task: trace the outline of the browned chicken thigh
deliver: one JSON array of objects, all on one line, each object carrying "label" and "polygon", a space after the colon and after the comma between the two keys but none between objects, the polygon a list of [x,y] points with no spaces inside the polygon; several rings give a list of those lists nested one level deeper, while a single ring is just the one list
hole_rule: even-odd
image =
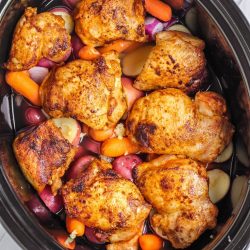
[{"label": "browned chicken thigh", "polygon": [[231,141],[234,129],[228,118],[226,104],[224,99],[220,95],[213,92],[198,92],[193,100],[180,90],[176,89],[165,89],[156,91],[140,99],[135,103],[127,120],[127,132],[131,140],[139,144],[142,152],[161,154],[172,154],[185,155],[193,159],[203,162],[212,162],[222,152],[225,147]]},{"label": "browned chicken thigh", "polygon": [[53,14],[48,12],[37,14],[37,9],[35,8],[28,7],[25,11],[24,15],[22,16],[17,25],[14,34],[12,45],[8,62],[4,65],[8,70],[13,71],[20,71],[29,69],[38,64],[39,60],[44,57],[51,60],[55,62],[59,62],[63,60],[71,51],[71,40],[70,36],[66,30],[64,26],[64,21],[62,17]]},{"label": "browned chicken thigh", "polygon": [[121,74],[120,61],[117,54],[114,52],[109,52],[94,61],[77,60],[69,63],[61,67],[54,69],[42,84],[40,89],[42,105],[46,112],[53,117],[61,117],[63,116],[75,118],[91,127],[95,129],[102,129],[106,127],[113,126],[117,123],[124,113],[126,109],[126,101],[124,97],[121,82]]},{"label": "browned chicken thigh", "polygon": [[[62,193],[65,205],[66,213],[69,217],[76,218],[81,221],[87,226],[95,229],[96,236],[102,240],[107,242],[116,243],[130,240],[138,234],[141,230],[142,225],[149,214],[151,206],[145,202],[143,197],[135,184],[130,181],[118,176],[112,169],[112,164],[98,160],[94,160],[90,165],[77,179],[73,179],[66,183],[62,189]],[[111,247],[108,249],[115,249],[117,248]]]},{"label": "browned chicken thigh", "polygon": [[74,18],[75,20],[75,31],[81,39],[86,45],[96,46],[100,46],[118,39],[122,39],[143,42],[146,40],[144,23],[144,8],[141,0],[93,0],[82,0],[76,7]]},{"label": "browned chicken thigh", "polygon": [[155,231],[164,238],[169,240],[175,248],[186,248],[193,242],[207,229],[213,229],[216,225],[216,219],[218,211],[215,205],[213,205],[208,196],[208,179],[204,165],[184,157],[170,156],[163,156],[150,162],[141,164],[133,170],[136,183],[146,200],[153,206],[154,210],[150,217],[151,224]]},{"label": "browned chicken thigh", "polygon": [[75,154],[75,148],[64,138],[62,133],[52,120],[48,120],[32,130],[32,131],[22,133],[17,136],[13,144],[14,153],[24,175],[37,191],[40,192],[44,189],[46,185],[51,185],[52,192],[55,193],[61,186],[61,179],[60,179],[68,168],[70,163],[73,159]]},{"label": "browned chicken thigh", "polygon": [[141,72],[135,81],[134,87],[138,89],[146,91],[150,90],[168,88],[176,88],[181,89],[187,93],[192,93],[198,91],[202,84],[205,80],[207,75],[206,66],[206,59],[203,51],[205,44],[202,40],[186,33],[175,31],[164,31],[166,32],[161,32],[156,35],[156,45],[152,50]]}]

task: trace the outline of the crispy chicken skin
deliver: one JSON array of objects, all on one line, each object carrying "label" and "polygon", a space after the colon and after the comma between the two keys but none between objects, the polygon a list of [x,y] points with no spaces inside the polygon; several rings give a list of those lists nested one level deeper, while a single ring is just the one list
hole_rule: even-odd
[{"label": "crispy chicken skin", "polygon": [[152,50],[141,72],[135,81],[134,87],[144,91],[167,88],[176,88],[181,89],[187,93],[193,93],[199,90],[202,84],[205,80],[207,76],[205,56],[203,50],[205,46],[204,42],[198,38],[182,32],[174,31],[167,31],[165,32],[161,32],[156,35],[156,45]]},{"label": "crispy chicken skin", "polygon": [[75,31],[84,43],[91,46],[100,46],[118,39],[123,39],[141,42],[146,41],[144,22],[144,8],[141,0],[127,0],[125,3],[124,0],[82,0],[76,8],[74,17],[75,21]]},{"label": "crispy chicken skin", "polygon": [[149,214],[151,206],[145,202],[143,197],[135,184],[130,181],[120,177],[113,171],[110,163],[97,160],[94,160],[90,165],[77,179],[73,179],[66,183],[62,189],[62,194],[67,215],[82,221],[87,227],[95,228],[97,237],[107,242],[111,242],[130,241],[141,229],[142,224]]},{"label": "crispy chicken skin", "polygon": [[21,133],[15,139],[13,145],[14,153],[24,175],[37,191],[40,192],[44,189],[46,185],[51,185],[52,192],[55,194],[61,185],[61,178],[67,169],[75,154],[75,149],[63,136],[59,128],[55,126],[52,120],[48,120],[32,130],[32,131]]},{"label": "crispy chicken skin", "polygon": [[47,58],[55,62],[59,62],[63,60],[71,51],[71,40],[70,36],[66,30],[64,26],[64,20],[60,17],[48,12],[37,14],[37,9],[35,8],[28,7],[25,11],[24,15],[22,16],[17,25],[14,34],[12,45],[8,62],[4,65],[7,70],[14,71],[20,71],[29,69],[36,65],[43,57]]},{"label": "crispy chicken skin", "polygon": [[234,129],[228,118],[225,100],[219,94],[212,92],[198,92],[193,100],[180,90],[176,89],[165,89],[156,91],[140,99],[135,103],[127,120],[127,133],[131,140],[139,144],[142,152],[148,153],[165,154],[172,154],[185,155],[193,159],[203,162],[212,162],[222,152],[225,147],[231,141]]},{"label": "crispy chicken skin", "polygon": [[164,155],[159,158],[147,163],[140,164],[134,171],[135,181],[146,200],[153,206],[154,210],[150,219],[152,225],[156,232],[170,241],[175,248],[186,248],[200,236],[206,229],[213,229],[216,225],[216,218],[218,213],[218,209],[210,200],[208,194],[208,180],[206,170],[204,165],[187,158],[179,156],[169,156]]},{"label": "crispy chicken skin", "polygon": [[113,126],[118,122],[126,110],[127,105],[123,93],[121,82],[121,74],[120,61],[118,58],[118,54],[114,52],[109,52],[94,61],[77,60],[69,63],[61,67],[54,69],[42,84],[40,89],[42,104],[45,111],[53,117],[73,117],[95,129],[102,129],[106,127]]}]

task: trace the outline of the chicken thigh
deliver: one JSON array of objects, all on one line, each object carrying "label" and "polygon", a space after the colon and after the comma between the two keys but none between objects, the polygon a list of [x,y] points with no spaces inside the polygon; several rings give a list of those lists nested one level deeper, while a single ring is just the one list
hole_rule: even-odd
[{"label": "chicken thigh", "polygon": [[193,93],[199,90],[202,84],[205,80],[207,76],[206,63],[205,56],[203,50],[206,44],[201,40],[186,33],[175,31],[165,31],[156,34],[156,45],[152,50],[141,72],[135,81],[134,87],[144,91],[167,88],[176,88],[181,89],[187,93]]},{"label": "chicken thigh", "polygon": [[42,105],[46,112],[53,117],[73,117],[95,129],[102,129],[113,126],[118,122],[126,110],[126,100],[124,97],[121,82],[121,72],[120,61],[117,54],[114,52],[109,52],[94,61],[79,60],[73,61],[61,67],[54,69],[42,84],[40,89]]},{"label": "chicken thigh", "polygon": [[79,37],[80,37],[84,44],[92,46],[101,46],[112,41],[120,39],[131,40],[133,41],[144,42],[146,39],[144,23],[144,8],[141,0],[128,0],[125,2],[122,0],[82,0],[76,7],[74,18],[75,20],[75,30]]},{"label": "chicken thigh", "polygon": [[219,94],[212,92],[198,92],[193,100],[180,90],[176,89],[165,89],[156,91],[140,99],[135,103],[127,120],[127,133],[131,140],[139,144],[142,152],[161,154],[172,154],[185,155],[193,159],[203,162],[212,162],[223,150],[231,141],[234,130],[233,124],[232,126],[227,115],[227,109],[225,101]]},{"label": "chicken thigh", "polygon": [[216,218],[218,213],[218,209],[210,200],[208,194],[208,179],[204,165],[184,157],[170,156],[163,156],[150,162],[141,164],[133,170],[136,183],[146,200],[153,206],[154,210],[150,217],[151,224],[155,231],[164,238],[169,240],[175,248],[186,248],[193,242],[207,229],[213,229],[216,225]]},{"label": "chicken thigh", "polygon": [[67,215],[73,218],[76,218],[81,221],[87,226],[95,229],[96,236],[103,241],[114,243],[122,241],[128,241],[135,237],[141,229],[142,225],[150,212],[151,206],[145,202],[143,197],[135,184],[130,181],[118,176],[112,169],[111,163],[103,162],[104,161],[94,160],[90,165],[77,179],[73,179],[66,183],[62,190],[62,194]]},{"label": "chicken thigh", "polygon": [[37,15],[37,9],[35,8],[28,7],[25,11],[24,15],[22,16],[17,25],[14,34],[12,45],[8,62],[4,65],[7,70],[14,71],[18,71],[27,70],[38,64],[39,60],[44,57],[51,60],[55,62],[59,62],[64,60],[71,52],[71,40],[70,36],[65,28],[63,18],[52,13],[46,12],[41,13]]},{"label": "chicken thigh", "polygon": [[68,168],[70,163],[74,157],[76,149],[64,137],[62,133],[52,120],[48,120],[32,130],[28,132],[23,132],[16,137],[13,144],[14,153],[24,175],[37,191],[40,192],[44,189],[46,185],[51,185],[51,189],[54,194],[61,186],[61,179],[60,179]]}]

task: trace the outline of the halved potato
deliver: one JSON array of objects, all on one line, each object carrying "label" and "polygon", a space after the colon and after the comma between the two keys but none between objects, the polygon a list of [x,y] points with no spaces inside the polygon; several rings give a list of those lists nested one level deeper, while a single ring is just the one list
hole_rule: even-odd
[{"label": "halved potato", "polygon": [[246,167],[250,167],[250,160],[249,160],[247,151],[245,145],[244,145],[242,140],[239,138],[238,137],[236,144],[236,155],[239,161]]},{"label": "halved potato", "polygon": [[198,23],[197,12],[196,8],[192,8],[186,13],[185,18],[185,22],[187,26],[191,31],[191,32],[195,34],[196,32],[197,34],[198,28]]},{"label": "halved potato", "polygon": [[243,189],[245,185],[247,185],[248,180],[247,176],[243,176],[245,175],[241,176],[237,176],[234,180],[232,184],[231,193],[231,200],[233,208],[235,208],[237,205],[239,201],[242,194]]},{"label": "halved potato", "polygon": [[63,135],[70,143],[77,146],[78,145],[80,140],[81,128],[79,124],[75,119],[71,118],[67,118],[63,117],[64,118],[56,118],[52,119],[52,120],[57,127],[60,128]]},{"label": "halved potato", "polygon": [[214,162],[219,163],[225,162],[226,161],[230,159],[232,155],[233,151],[233,144],[231,141],[229,144],[223,151],[215,160]]},{"label": "halved potato", "polygon": [[223,198],[225,197],[225,196],[228,192],[230,185],[230,178],[228,174],[227,174],[223,171],[219,169],[214,169],[207,172],[209,180],[209,195],[210,199],[214,204],[218,202]]},{"label": "halved potato", "polygon": [[129,76],[135,77],[135,76],[139,75],[153,47],[152,45],[148,45],[141,47],[125,55],[122,60],[122,71],[124,75]]},{"label": "halved potato", "polygon": [[192,33],[183,25],[179,24],[176,24],[174,25],[169,28],[168,29],[168,30],[177,31],[184,32],[190,34]]}]

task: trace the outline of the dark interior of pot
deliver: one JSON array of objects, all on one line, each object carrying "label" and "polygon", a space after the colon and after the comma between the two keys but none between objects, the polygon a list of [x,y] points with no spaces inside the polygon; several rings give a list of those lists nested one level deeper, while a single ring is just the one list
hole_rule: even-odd
[{"label": "dark interior of pot", "polygon": [[[209,63],[210,79],[210,85],[206,88],[220,93],[226,98],[230,111],[232,121],[236,128],[236,132],[233,139],[233,156],[219,167],[230,176],[230,188],[226,196],[217,204],[219,209],[218,222],[217,227],[213,230],[207,231],[188,249],[232,249],[240,242],[241,250],[248,241],[248,236],[244,236],[249,228],[250,195],[249,191],[250,143],[250,94],[249,87],[250,77],[244,68],[250,67],[247,61],[247,43],[234,27],[235,23],[228,23],[228,14],[223,7],[231,6],[235,7],[232,2],[225,1],[210,3],[203,1],[197,1],[195,5],[197,13],[197,35],[206,40],[206,54]],[[22,247],[29,249],[56,249],[61,247],[49,235],[54,230],[65,228],[63,214],[54,215],[47,211],[46,216],[39,219],[39,213],[44,213],[43,208],[35,214],[29,210],[29,200],[34,195],[34,191],[23,176],[15,159],[12,149],[12,142],[15,134],[27,126],[24,117],[24,112],[30,105],[23,97],[13,92],[6,84],[4,78],[5,71],[0,68],[0,103],[1,107],[0,114],[0,162],[1,166],[0,183],[1,215],[3,223],[9,231]],[[0,28],[0,64],[4,63],[8,57],[13,31],[16,24],[26,6],[37,6],[41,12],[59,4],[61,1],[8,1],[8,3],[0,2],[1,15]],[[77,249],[105,249],[104,245],[93,244],[83,236],[77,240]],[[165,249],[171,249],[170,245],[166,242]],[[237,11],[234,19],[241,18]],[[216,164],[210,164],[208,168],[213,169]]]}]

